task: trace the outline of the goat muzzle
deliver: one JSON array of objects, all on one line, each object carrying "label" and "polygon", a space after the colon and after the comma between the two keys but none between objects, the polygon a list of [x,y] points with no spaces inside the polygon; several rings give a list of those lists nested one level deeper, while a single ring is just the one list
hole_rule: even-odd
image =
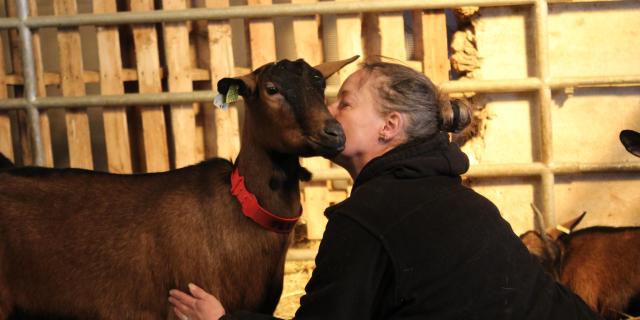
[{"label": "goat muzzle", "polygon": [[309,139],[313,144],[318,155],[328,158],[332,158],[334,157],[344,150],[346,138],[342,126],[335,120],[327,120],[321,133],[316,136]]}]

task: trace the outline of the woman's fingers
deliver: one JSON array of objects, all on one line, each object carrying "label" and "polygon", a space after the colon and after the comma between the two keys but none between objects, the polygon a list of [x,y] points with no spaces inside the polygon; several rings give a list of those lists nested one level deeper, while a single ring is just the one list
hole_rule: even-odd
[{"label": "woman's fingers", "polygon": [[172,297],[169,297],[169,302],[173,305],[175,309],[178,309],[181,313],[186,314],[188,315],[193,313],[195,309],[191,306],[183,303],[179,301]]},{"label": "woman's fingers", "polygon": [[174,312],[179,319],[184,320],[189,320],[189,317],[180,311],[178,308],[175,307],[173,308]]},{"label": "woman's fingers", "polygon": [[[214,295],[210,294],[204,290],[193,284],[189,284],[189,290],[193,296],[176,289],[170,290],[169,302],[174,306],[174,311],[182,320],[188,320],[217,319],[225,314],[224,308]],[[186,319],[182,316],[186,316],[189,318]]]},{"label": "woman's fingers", "polygon": [[190,306],[194,306],[195,304],[196,298],[195,298],[188,294],[176,289],[172,289],[174,290],[170,290],[170,297],[172,297],[176,300],[183,304]]},{"label": "woman's fingers", "polygon": [[189,283],[188,286],[191,293],[194,297],[205,300],[205,299],[209,299],[211,296],[211,295],[201,288],[196,285],[192,283]]}]

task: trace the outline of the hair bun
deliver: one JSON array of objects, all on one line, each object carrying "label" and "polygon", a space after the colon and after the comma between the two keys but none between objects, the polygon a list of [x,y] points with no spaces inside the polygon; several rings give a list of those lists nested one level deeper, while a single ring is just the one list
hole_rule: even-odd
[{"label": "hair bun", "polygon": [[446,97],[440,100],[440,130],[447,132],[458,132],[462,130],[467,126],[468,126],[471,120],[471,108],[467,100],[459,99],[454,99],[450,100]]}]

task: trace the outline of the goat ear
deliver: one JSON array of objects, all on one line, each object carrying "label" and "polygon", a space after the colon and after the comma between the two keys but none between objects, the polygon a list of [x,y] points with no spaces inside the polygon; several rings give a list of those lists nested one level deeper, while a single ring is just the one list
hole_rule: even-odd
[{"label": "goat ear", "polygon": [[636,156],[640,157],[640,133],[632,130],[622,130],[619,136],[620,140],[625,147],[627,151],[631,153]]},{"label": "goat ear", "polygon": [[[579,216],[573,219],[567,221],[554,228],[549,228],[551,229],[547,232],[552,239],[555,240],[561,236],[563,232],[565,234],[567,229],[570,232],[579,224],[586,214],[586,211]],[[560,227],[564,229],[564,231],[559,231]]]},{"label": "goat ear", "polygon": [[224,78],[218,81],[217,85],[217,89],[220,94],[226,95],[231,85],[235,85],[239,86],[239,94],[245,98],[249,96],[254,92],[256,85],[256,78],[254,73],[252,73],[247,75],[233,78]]},{"label": "goat ear", "polygon": [[329,77],[341,69],[348,64],[354,61],[359,58],[359,54],[350,58],[338,61],[326,62],[322,64],[318,65],[314,67],[316,70],[320,71],[325,79]]}]

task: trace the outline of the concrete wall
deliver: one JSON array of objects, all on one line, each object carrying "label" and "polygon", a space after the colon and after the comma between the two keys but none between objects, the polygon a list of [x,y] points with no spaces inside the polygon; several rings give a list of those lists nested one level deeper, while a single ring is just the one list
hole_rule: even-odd
[{"label": "concrete wall", "polygon": [[[549,25],[550,73],[552,77],[640,75],[640,2],[613,2],[609,3],[557,4],[549,6]],[[623,129],[640,130],[640,87],[576,88],[573,92],[562,90],[552,92],[553,149],[555,162],[583,162],[588,163],[640,161],[626,152],[618,140],[618,134]],[[640,173],[556,175],[555,201],[557,222],[565,221],[584,211],[589,212],[578,228],[594,225],[640,225]],[[480,79],[516,79],[535,76],[532,17],[529,8],[483,8],[474,22],[479,65],[472,75]],[[476,163],[527,163],[538,160],[536,146],[538,126],[535,94],[498,94],[485,96],[490,119],[486,121],[485,137],[474,141],[464,149]],[[495,202],[516,233],[520,233],[532,227],[532,211],[529,205],[539,182],[535,178],[515,179],[475,179],[471,183],[474,188]]]}]

